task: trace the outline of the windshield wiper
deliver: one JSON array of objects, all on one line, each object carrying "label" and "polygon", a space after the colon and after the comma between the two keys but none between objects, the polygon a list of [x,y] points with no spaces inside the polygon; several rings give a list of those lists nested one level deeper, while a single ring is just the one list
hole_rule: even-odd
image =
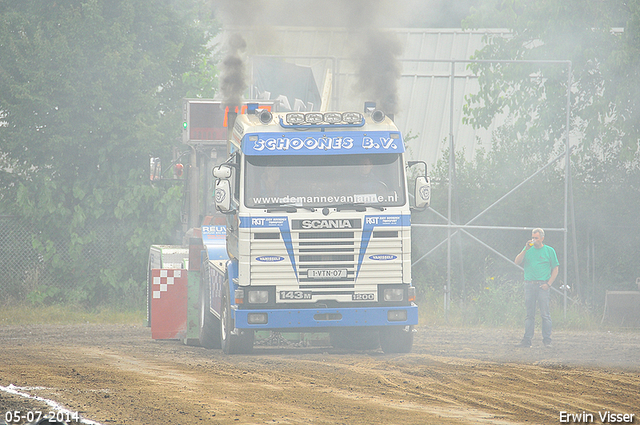
[{"label": "windshield wiper", "polygon": [[367,207],[375,208],[381,210],[379,211],[384,211],[384,207],[371,205],[359,202],[357,203],[347,203],[335,205],[331,205],[331,207],[336,208],[336,211],[349,210],[354,210],[358,212],[365,212]]},{"label": "windshield wiper", "polygon": [[313,212],[316,210],[314,207],[310,207],[306,206],[293,204],[289,203],[269,203],[265,204],[256,204],[258,205],[266,207],[268,213],[273,212],[282,211],[290,213],[296,213],[298,208],[303,208]]},{"label": "windshield wiper", "polygon": [[282,211],[290,213],[294,213],[297,212],[297,208],[295,205],[288,203],[266,203],[264,204],[257,204],[255,205],[264,206],[269,214],[271,212]]}]

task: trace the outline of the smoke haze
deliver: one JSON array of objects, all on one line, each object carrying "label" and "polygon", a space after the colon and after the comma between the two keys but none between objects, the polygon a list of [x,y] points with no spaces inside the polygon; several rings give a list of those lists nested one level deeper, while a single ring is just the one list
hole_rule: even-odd
[{"label": "smoke haze", "polygon": [[[220,88],[225,106],[233,107],[241,104],[244,92],[248,86],[243,55],[247,48],[247,42],[242,34],[235,32],[230,35],[223,47],[225,54],[221,64],[221,73]],[[253,26],[262,10],[260,1],[255,0],[216,0],[214,5],[225,27],[234,26]]]},{"label": "smoke haze", "polygon": [[355,45],[354,54],[358,61],[357,72],[358,82],[356,88],[369,100],[375,101],[378,107],[387,113],[394,114],[398,112],[398,80],[401,74],[401,65],[398,59],[402,51],[402,47],[395,33],[381,29],[384,21],[394,15],[392,2],[384,0],[357,0],[344,3],[346,12],[356,30],[355,38],[359,42]]},{"label": "smoke haze", "polygon": [[346,28],[350,34],[348,38],[349,50],[356,63],[357,79],[354,89],[363,99],[375,101],[379,108],[388,113],[398,113],[398,81],[401,71],[399,57],[402,52],[402,46],[394,33],[385,30],[403,8],[395,2],[388,0],[324,0],[313,3],[305,1],[295,2],[274,1],[267,10],[261,3],[255,0],[218,0],[215,4],[226,30],[235,27],[251,28],[250,33],[259,35],[250,40],[246,34],[234,33],[228,37],[224,47],[225,56],[222,62],[221,77],[221,91],[225,105],[238,105],[248,85],[243,53],[248,52],[252,54],[269,54],[271,40],[269,26],[286,24],[300,26],[312,26],[320,23],[325,26],[338,26]]},{"label": "smoke haze", "polygon": [[242,101],[242,96],[247,87],[247,83],[245,73],[245,66],[244,61],[241,55],[246,49],[247,45],[243,37],[237,33],[233,33],[227,42],[227,52],[222,62],[222,72],[220,84],[220,88],[223,96],[223,103],[227,106],[232,107],[239,106]]}]

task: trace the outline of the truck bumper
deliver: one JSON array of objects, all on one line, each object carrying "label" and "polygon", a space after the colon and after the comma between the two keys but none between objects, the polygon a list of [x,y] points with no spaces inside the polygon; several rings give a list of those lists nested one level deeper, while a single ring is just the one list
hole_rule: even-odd
[{"label": "truck bumper", "polygon": [[416,305],[392,307],[355,308],[290,309],[258,310],[235,310],[235,327],[241,329],[283,329],[306,328],[362,327],[403,326],[418,324],[418,309]]}]

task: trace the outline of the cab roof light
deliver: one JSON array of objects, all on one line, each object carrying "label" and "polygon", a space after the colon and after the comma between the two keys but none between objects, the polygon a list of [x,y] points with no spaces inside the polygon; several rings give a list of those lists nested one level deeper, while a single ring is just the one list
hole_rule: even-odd
[{"label": "cab roof light", "polygon": [[323,114],[321,113],[317,113],[311,112],[313,113],[309,113],[305,114],[305,122],[309,123],[310,124],[318,124],[322,122],[323,122]]},{"label": "cab roof light", "polygon": [[296,125],[303,124],[305,121],[305,117],[303,113],[287,113],[285,117],[287,124],[292,125]]},{"label": "cab roof light", "polygon": [[354,124],[362,122],[363,118],[363,115],[357,112],[344,112],[342,115],[342,120],[347,123],[350,124]]},{"label": "cab roof light", "polygon": [[330,124],[336,124],[342,121],[342,114],[341,114],[337,112],[328,112],[324,114],[324,121]]},{"label": "cab roof light", "polygon": [[284,127],[298,128],[302,129],[307,128],[317,128],[315,127],[326,128],[327,126],[356,127],[362,127],[365,123],[363,114],[358,112],[328,112],[324,113],[318,112],[293,112],[285,114],[284,118],[279,116],[280,125]]}]

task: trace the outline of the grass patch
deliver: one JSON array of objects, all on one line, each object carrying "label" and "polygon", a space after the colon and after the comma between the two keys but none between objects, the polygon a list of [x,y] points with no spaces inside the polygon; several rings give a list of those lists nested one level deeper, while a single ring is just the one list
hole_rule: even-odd
[{"label": "grass patch", "polygon": [[601,324],[601,314],[597,314],[590,312],[584,307],[574,304],[569,301],[566,311],[566,317],[565,315],[564,308],[559,301],[557,306],[551,306],[551,315],[554,329],[575,330],[587,331],[600,330],[608,328],[606,325]]},{"label": "grass patch", "polygon": [[[452,299],[449,311],[445,313],[444,306],[443,294],[428,288],[422,291],[417,302],[419,309],[419,325],[426,326],[476,327],[524,329],[525,314],[524,293],[519,282],[503,282],[491,280],[487,282],[485,287],[469,295],[466,302],[462,303],[460,299]],[[611,325],[601,324],[601,312],[594,312],[583,306],[569,302],[565,316],[562,297],[558,294],[552,294],[552,299],[550,305],[552,321],[554,330],[590,331],[609,329]],[[536,330],[541,329],[541,320],[538,308],[536,314]]]},{"label": "grass patch", "polygon": [[143,310],[128,310],[111,307],[103,307],[92,309],[87,309],[82,307],[66,305],[38,306],[26,305],[20,306],[4,306],[0,307],[0,326],[9,325],[52,324],[83,324],[87,323],[104,324],[124,324],[139,325],[146,322],[146,312]]}]

